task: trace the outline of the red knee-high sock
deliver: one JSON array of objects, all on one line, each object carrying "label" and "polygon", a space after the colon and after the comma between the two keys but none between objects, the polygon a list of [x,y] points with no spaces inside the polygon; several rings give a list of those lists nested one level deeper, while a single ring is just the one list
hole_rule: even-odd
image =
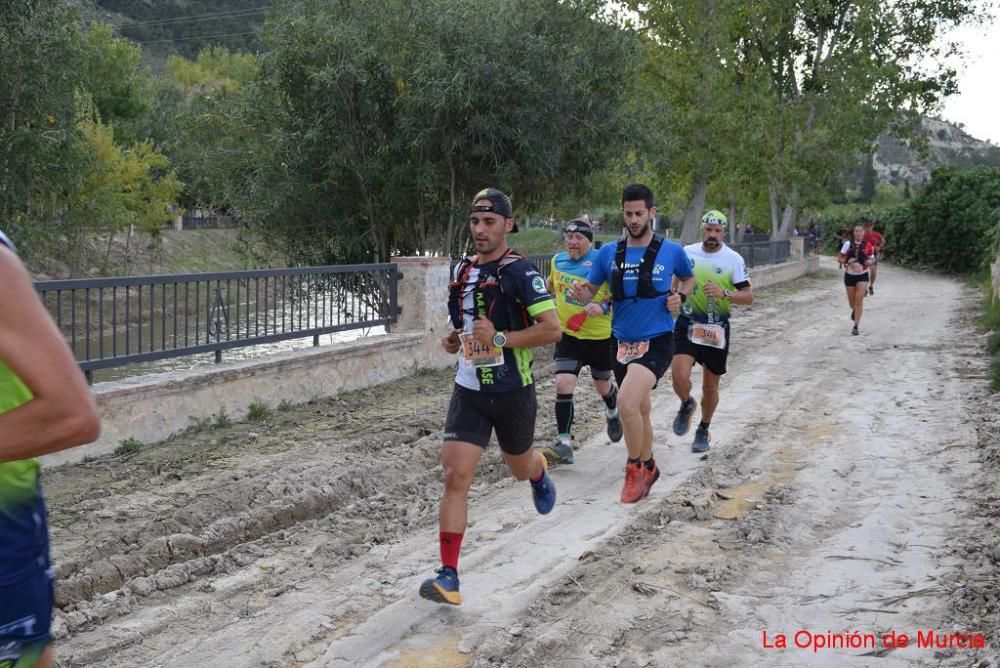
[{"label": "red knee-high sock", "polygon": [[457,565],[464,533],[445,532],[443,530],[439,535],[441,562],[443,566],[454,568],[457,572]]}]

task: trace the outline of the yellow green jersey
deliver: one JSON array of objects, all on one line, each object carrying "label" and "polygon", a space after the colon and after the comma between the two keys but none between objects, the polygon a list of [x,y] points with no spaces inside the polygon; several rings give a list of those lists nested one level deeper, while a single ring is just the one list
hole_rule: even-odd
[{"label": "yellow green jersey", "polygon": [[[44,509],[39,482],[39,462],[35,459],[0,462],[0,582],[13,577],[28,564],[32,563],[47,541],[44,531]],[[31,391],[6,363],[0,360],[0,416],[34,399]],[[0,244],[10,246],[4,237],[0,236]]]},{"label": "yellow green jersey", "polygon": [[569,319],[583,312],[585,305],[568,294],[570,286],[579,281],[587,281],[591,269],[598,257],[599,251],[592,248],[587,254],[575,260],[570,257],[568,252],[561,252],[552,257],[550,277],[552,282],[560,324],[563,332],[581,340],[603,340],[611,337],[611,318],[609,312],[611,298],[608,283],[603,283],[592,300],[602,305],[604,315],[587,317],[579,331],[574,331],[567,326]]}]

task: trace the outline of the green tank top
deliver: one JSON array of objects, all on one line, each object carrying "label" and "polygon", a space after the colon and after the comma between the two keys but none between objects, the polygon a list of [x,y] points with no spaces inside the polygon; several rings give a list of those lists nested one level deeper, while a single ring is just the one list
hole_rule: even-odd
[{"label": "green tank top", "polygon": [[[0,516],[4,510],[14,505],[22,504],[37,495],[39,465],[36,459],[0,462]],[[0,415],[26,403],[33,398],[31,391],[7,365],[0,360]]]}]

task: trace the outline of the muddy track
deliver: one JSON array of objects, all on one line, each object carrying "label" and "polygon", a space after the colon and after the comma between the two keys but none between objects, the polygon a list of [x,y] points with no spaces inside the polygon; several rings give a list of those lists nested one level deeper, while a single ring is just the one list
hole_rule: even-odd
[{"label": "muddy track", "polygon": [[[453,373],[434,372],[270,415],[266,421],[190,433],[138,452],[45,471],[58,576],[56,627],[61,665],[398,666],[871,665],[860,653],[777,652],[760,647],[761,629],[940,628],[982,621],[977,590],[953,587],[962,577],[982,580],[1000,548],[981,539],[974,522],[976,465],[974,415],[965,409],[968,392],[982,392],[975,341],[946,341],[941,333],[967,326],[975,301],[951,281],[892,269],[879,278],[884,291],[870,301],[861,337],[850,337],[840,282],[829,274],[760,293],[757,304],[735,315],[734,349],[708,456],[698,456],[668,430],[676,403],[666,378],[653,397],[659,459],[665,475],[647,501],[626,509],[617,503],[624,449],[606,443],[601,405],[583,377],[576,399],[577,465],[554,469],[561,504],[545,519],[533,512],[525,485],[510,480],[494,447],[484,459],[470,499],[470,526],[462,556],[464,606],[443,609],[416,598],[415,587],[435,567],[437,504],[440,491],[439,438]],[[536,359],[540,408],[536,445],[554,438],[550,353]],[[964,656],[888,652],[878,665],[903,665]],[[925,295],[941,294],[943,307],[929,308]]]},{"label": "muddy track", "polygon": [[[217,593],[211,582],[305,541],[302,537],[319,531],[323,540],[295,562],[311,574],[319,563],[347,563],[416,529],[436,524],[441,475],[439,464],[440,432],[450,391],[453,371],[426,371],[412,378],[273,413],[262,421],[180,435],[130,455],[101,457],[80,464],[47,470],[45,476],[58,581],[56,627],[59,637],[96,631],[165,598]],[[170,621],[150,619],[139,634],[129,634],[92,651],[65,656],[66,665],[85,665],[128,647],[150,632],[173,632]],[[472,499],[508,475],[495,447],[483,460]],[[577,426],[590,431],[601,424],[601,404],[592,394],[582,394],[577,404]],[[536,364],[543,401],[552,393],[551,362],[543,350]],[[539,420],[538,439],[553,440],[555,425]],[[243,594],[245,587],[220,592],[225,598]]]}]

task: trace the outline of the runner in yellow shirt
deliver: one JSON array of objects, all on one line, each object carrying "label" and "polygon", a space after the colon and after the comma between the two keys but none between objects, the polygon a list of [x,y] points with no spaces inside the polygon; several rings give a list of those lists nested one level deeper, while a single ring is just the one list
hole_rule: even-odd
[{"label": "runner in yellow shirt", "polygon": [[594,388],[604,401],[608,436],[614,443],[622,439],[622,426],[617,407],[617,388],[612,378],[614,363],[614,347],[611,335],[610,294],[607,284],[603,284],[590,302],[583,304],[567,293],[575,281],[586,280],[599,252],[593,248],[593,229],[587,220],[575,218],[564,227],[565,251],[554,255],[547,287],[555,297],[563,338],[556,343],[555,352],[556,395],[555,412],[558,436],[554,444],[542,451],[550,461],[571,464],[575,461],[571,432],[574,416],[573,398],[579,373],[584,366],[589,366]]}]

